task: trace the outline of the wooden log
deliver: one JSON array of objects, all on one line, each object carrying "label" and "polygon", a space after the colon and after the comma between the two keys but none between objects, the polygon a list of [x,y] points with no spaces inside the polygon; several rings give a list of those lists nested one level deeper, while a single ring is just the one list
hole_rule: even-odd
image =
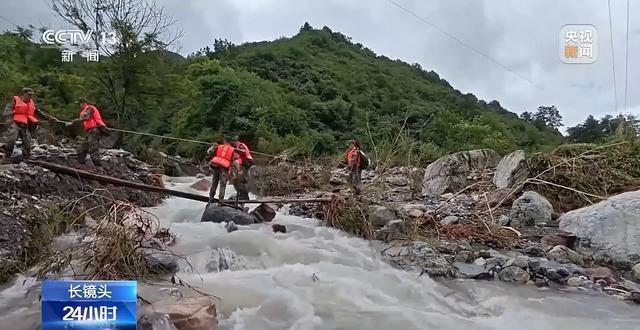
[{"label": "wooden log", "polygon": [[[171,195],[177,197],[205,202],[209,202],[209,197],[165,188],[126,180],[98,174],[57,164],[38,160],[27,160],[27,162],[50,170],[57,173],[73,176],[82,179],[87,179],[97,181],[103,183],[126,187],[139,190]],[[239,200],[222,200],[226,204],[233,204],[237,203],[242,204],[283,203],[315,203],[330,202],[331,198],[288,199],[273,199]],[[216,203],[219,200],[215,199]]]}]

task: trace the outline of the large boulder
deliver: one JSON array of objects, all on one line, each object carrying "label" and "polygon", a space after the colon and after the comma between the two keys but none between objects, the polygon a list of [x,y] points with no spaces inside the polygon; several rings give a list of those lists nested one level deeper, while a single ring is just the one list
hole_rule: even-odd
[{"label": "large boulder", "polygon": [[574,251],[563,245],[557,245],[547,252],[547,256],[548,256],[550,260],[553,260],[563,264],[571,263],[579,265],[584,265],[584,260],[582,256],[578,253]]},{"label": "large boulder", "polygon": [[276,215],[276,211],[268,205],[266,204],[261,204],[253,210],[250,214],[254,216],[255,220],[256,223],[263,222],[270,222],[274,219]]},{"label": "large boulder", "polygon": [[236,209],[232,207],[226,206],[220,206],[215,203],[208,203],[205,209],[201,218],[201,222],[213,222],[217,223],[228,222],[232,221],[236,224],[241,225],[248,225],[257,222],[254,216],[241,210]]},{"label": "large boulder", "polygon": [[613,196],[606,200],[593,205],[565,213],[559,219],[560,229],[573,233],[578,236],[579,246],[589,248],[593,254],[594,260],[627,269],[640,261],[640,191],[632,191]]},{"label": "large boulder", "polygon": [[631,271],[631,277],[635,282],[640,283],[640,263],[633,266],[633,267]]},{"label": "large boulder", "polygon": [[521,150],[517,150],[503,157],[499,162],[493,177],[493,182],[497,188],[508,188],[520,183],[527,179],[529,173],[525,163],[525,152]]},{"label": "large boulder", "polygon": [[519,267],[515,266],[509,266],[499,271],[499,277],[502,281],[520,284],[524,284],[528,282],[530,278],[528,272]]},{"label": "large boulder", "polygon": [[394,211],[383,206],[370,206],[369,211],[368,218],[372,225],[376,227],[383,227],[388,223],[393,220],[398,219],[398,217]]},{"label": "large boulder", "polygon": [[531,191],[526,191],[523,195],[514,201],[512,207],[510,215],[511,225],[516,228],[538,226],[546,225],[552,221],[553,206],[551,204],[546,198],[535,192]]},{"label": "large boulder", "polygon": [[144,305],[138,314],[138,329],[144,330],[161,329],[192,330],[216,330],[218,325],[216,308],[213,299],[203,296],[191,298],[169,297],[150,305]]},{"label": "large boulder", "polygon": [[500,156],[494,151],[490,149],[477,149],[479,150],[462,151],[442,157],[429,165],[425,170],[422,185],[422,196],[439,196],[446,192],[455,192],[465,187],[467,182],[467,177],[471,171],[482,170],[488,167],[495,167],[500,159]]},{"label": "large boulder", "polygon": [[455,274],[455,270],[445,256],[438,252],[433,246],[428,243],[419,241],[404,242],[400,241],[390,242],[389,247],[384,249],[382,253],[383,258],[389,262],[394,266],[406,270],[417,270],[432,277],[451,277]]}]

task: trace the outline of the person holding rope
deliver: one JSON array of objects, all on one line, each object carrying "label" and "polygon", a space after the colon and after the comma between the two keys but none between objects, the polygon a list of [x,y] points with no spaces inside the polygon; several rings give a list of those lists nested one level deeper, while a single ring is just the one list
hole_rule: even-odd
[{"label": "person holding rope", "polygon": [[216,144],[215,144],[207,150],[208,157],[214,156],[210,160],[210,166],[213,172],[209,198],[209,203],[215,202],[215,195],[219,185],[218,201],[221,206],[224,199],[226,187],[228,181],[230,170],[233,166],[237,166],[237,155],[233,146],[226,141],[226,139],[219,139]]},{"label": "person holding rope", "polygon": [[78,122],[82,122],[86,135],[85,139],[80,146],[77,154],[78,160],[81,164],[85,164],[87,155],[89,154],[94,166],[101,166],[99,151],[101,136],[108,132],[109,130],[102,119],[100,112],[94,104],[88,103],[85,98],[79,98],[77,103],[80,105],[80,110],[79,117],[71,122],[66,123],[66,126],[70,126]]},{"label": "person holding rope", "polygon": [[30,88],[26,87],[22,89],[22,95],[18,96],[13,96],[11,100],[5,107],[3,113],[4,121],[8,126],[5,138],[5,143],[4,154],[2,162],[7,162],[12,156],[17,139],[20,138],[22,143],[22,154],[23,158],[30,158],[32,142],[31,136],[34,135],[39,125],[38,115],[41,115],[49,119],[53,118],[40,110],[37,105],[34,99],[35,92]]}]

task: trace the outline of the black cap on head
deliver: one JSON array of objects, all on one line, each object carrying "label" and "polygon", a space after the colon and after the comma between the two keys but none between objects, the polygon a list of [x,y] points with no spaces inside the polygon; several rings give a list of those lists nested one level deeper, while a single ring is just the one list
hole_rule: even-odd
[{"label": "black cap on head", "polygon": [[22,89],[22,93],[25,94],[33,95],[36,93],[30,88],[26,87]]}]

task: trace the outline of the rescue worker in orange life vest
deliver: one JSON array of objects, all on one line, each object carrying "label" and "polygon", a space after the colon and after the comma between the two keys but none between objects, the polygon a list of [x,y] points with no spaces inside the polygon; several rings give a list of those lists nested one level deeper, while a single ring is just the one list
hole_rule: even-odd
[{"label": "rescue worker in orange life vest", "polygon": [[358,141],[355,140],[349,143],[347,154],[346,156],[347,160],[347,164],[349,171],[349,181],[356,195],[362,191],[361,184],[361,175],[363,159],[362,160],[362,155],[360,152],[360,145]]},{"label": "rescue worker in orange life vest", "polygon": [[231,139],[231,144],[235,149],[237,156],[238,167],[234,169],[234,174],[231,178],[239,200],[249,200],[249,170],[253,164],[253,159],[247,145],[239,141],[239,137],[236,136]]},{"label": "rescue worker in orange life vest", "polygon": [[99,152],[100,136],[108,132],[108,128],[102,119],[100,112],[96,106],[87,102],[86,98],[80,98],[78,102],[80,106],[80,110],[79,117],[71,122],[67,123],[66,126],[70,126],[77,122],[81,122],[86,133],[85,139],[80,146],[77,156],[78,160],[81,164],[85,164],[87,154],[89,154],[94,166],[100,166],[100,157]]},{"label": "rescue worker in orange life vest", "polygon": [[207,154],[209,157],[213,156],[210,160],[210,166],[212,170],[212,180],[209,197],[209,201],[210,203],[214,202],[216,191],[219,184],[219,195],[218,193],[219,204],[221,204],[224,199],[226,187],[229,177],[229,173],[232,166],[237,166],[237,160],[236,162],[237,155],[233,146],[224,139],[220,139],[212,147],[207,150]]},{"label": "rescue worker in orange life vest", "polygon": [[23,158],[28,158],[31,154],[31,150],[32,142],[31,135],[34,134],[39,125],[39,121],[36,115],[41,114],[50,120],[53,118],[43,113],[38,107],[34,99],[35,92],[30,88],[22,88],[22,96],[13,96],[10,102],[6,105],[2,114],[4,118],[4,122],[7,127],[3,160],[4,163],[11,158],[17,139],[20,138],[22,143],[22,154]]}]

